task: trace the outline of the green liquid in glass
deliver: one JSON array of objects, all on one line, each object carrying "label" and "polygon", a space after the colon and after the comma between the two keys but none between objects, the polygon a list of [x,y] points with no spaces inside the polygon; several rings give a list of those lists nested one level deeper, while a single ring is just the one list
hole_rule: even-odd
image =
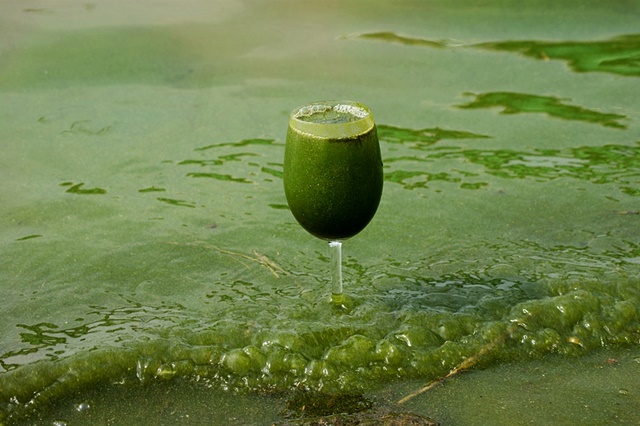
[{"label": "green liquid in glass", "polygon": [[294,216],[303,228],[316,237],[331,241],[343,240],[352,237],[364,229],[374,216],[380,201],[383,184],[382,162],[375,124],[368,108],[357,103],[344,101],[319,103],[300,108],[292,113],[287,134],[284,164],[284,184],[287,201]]}]

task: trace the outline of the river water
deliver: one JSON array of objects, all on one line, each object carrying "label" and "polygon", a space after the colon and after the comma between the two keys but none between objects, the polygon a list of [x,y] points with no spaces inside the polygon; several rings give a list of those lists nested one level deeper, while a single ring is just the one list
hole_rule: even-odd
[{"label": "river water", "polygon": [[[0,116],[2,120],[0,184],[0,423],[65,423],[132,424],[157,416],[157,422],[197,424],[226,416],[240,424],[264,424],[302,415],[282,409],[295,395],[368,396],[382,407],[465,364],[474,371],[439,389],[462,387],[461,394],[437,391],[442,404],[429,407],[427,392],[402,406],[446,423],[476,424],[490,414],[497,425],[514,418],[508,403],[500,415],[490,397],[503,393],[512,374],[527,383],[528,368],[546,369],[560,384],[579,377],[607,385],[607,376],[592,379],[592,366],[637,375],[640,290],[640,158],[639,106],[640,2],[550,1],[523,4],[500,0],[328,2],[186,1],[101,2],[5,0],[0,7]],[[327,244],[306,234],[289,213],[281,184],[284,142],[289,112],[297,106],[324,99],[351,99],[370,106],[378,127],[386,182],[378,214],[364,232],[343,244],[344,280],[350,310],[337,312],[329,307],[330,280]],[[638,389],[614,385],[618,420],[637,421]],[[557,392],[553,411],[530,407],[535,414],[577,416],[581,406],[566,390]],[[479,395],[486,388],[485,401],[460,410],[461,395]],[[585,390],[590,406],[611,402]]]}]

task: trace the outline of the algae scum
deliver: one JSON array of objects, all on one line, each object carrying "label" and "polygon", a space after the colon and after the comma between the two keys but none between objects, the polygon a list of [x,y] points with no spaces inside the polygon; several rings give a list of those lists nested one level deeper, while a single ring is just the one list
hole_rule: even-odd
[{"label": "algae scum", "polygon": [[[638,35],[631,34],[587,39],[539,40],[528,33],[514,41],[488,31],[482,39],[455,43],[445,24],[442,37],[420,36],[424,22],[409,20],[397,31],[363,31],[363,18],[368,29],[393,28],[400,21],[359,15],[347,7],[326,39],[300,25],[298,37],[283,39],[257,27],[241,38],[236,34],[243,21],[279,24],[279,18],[255,5],[213,26],[166,25],[58,31],[1,48],[0,72],[6,127],[0,176],[0,281],[3,293],[0,333],[0,422],[35,421],[60,401],[75,400],[77,412],[90,411],[81,394],[103,388],[151,394],[161,383],[178,383],[211,391],[221,401],[252,406],[255,395],[288,399],[294,418],[307,406],[323,416],[376,405],[363,396],[388,384],[439,379],[455,369],[493,366],[555,354],[570,357],[640,341],[640,135],[638,131]],[[336,311],[329,306],[329,261],[325,245],[306,234],[289,213],[281,184],[286,120],[292,107],[321,98],[353,98],[371,106],[377,124],[384,165],[385,187],[379,211],[367,229],[345,244],[344,272],[348,310]],[[56,20],[56,13],[17,12],[32,18]],[[324,52],[325,60],[317,63],[315,50]],[[81,13],[100,14],[100,5]]]}]

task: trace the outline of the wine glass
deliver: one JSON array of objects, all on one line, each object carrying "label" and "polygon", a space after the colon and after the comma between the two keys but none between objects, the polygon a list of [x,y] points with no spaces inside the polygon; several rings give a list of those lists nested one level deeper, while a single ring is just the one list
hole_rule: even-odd
[{"label": "wine glass", "polygon": [[314,103],[295,109],[290,115],[284,158],[284,186],[287,202],[295,218],[304,229],[313,235],[329,242],[332,276],[332,302],[343,306],[344,300],[342,285],[341,254],[342,241],[354,236],[364,229],[375,215],[382,194],[383,182],[382,161],[375,123],[368,107],[352,101],[327,101]]}]

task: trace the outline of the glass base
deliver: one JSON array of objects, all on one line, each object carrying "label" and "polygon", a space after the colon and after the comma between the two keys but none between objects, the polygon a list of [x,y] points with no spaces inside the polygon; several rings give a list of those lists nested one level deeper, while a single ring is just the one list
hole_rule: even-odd
[{"label": "glass base", "polygon": [[350,297],[343,294],[332,294],[331,297],[330,304],[333,311],[338,314],[348,314],[354,309],[356,304],[354,299]]}]

